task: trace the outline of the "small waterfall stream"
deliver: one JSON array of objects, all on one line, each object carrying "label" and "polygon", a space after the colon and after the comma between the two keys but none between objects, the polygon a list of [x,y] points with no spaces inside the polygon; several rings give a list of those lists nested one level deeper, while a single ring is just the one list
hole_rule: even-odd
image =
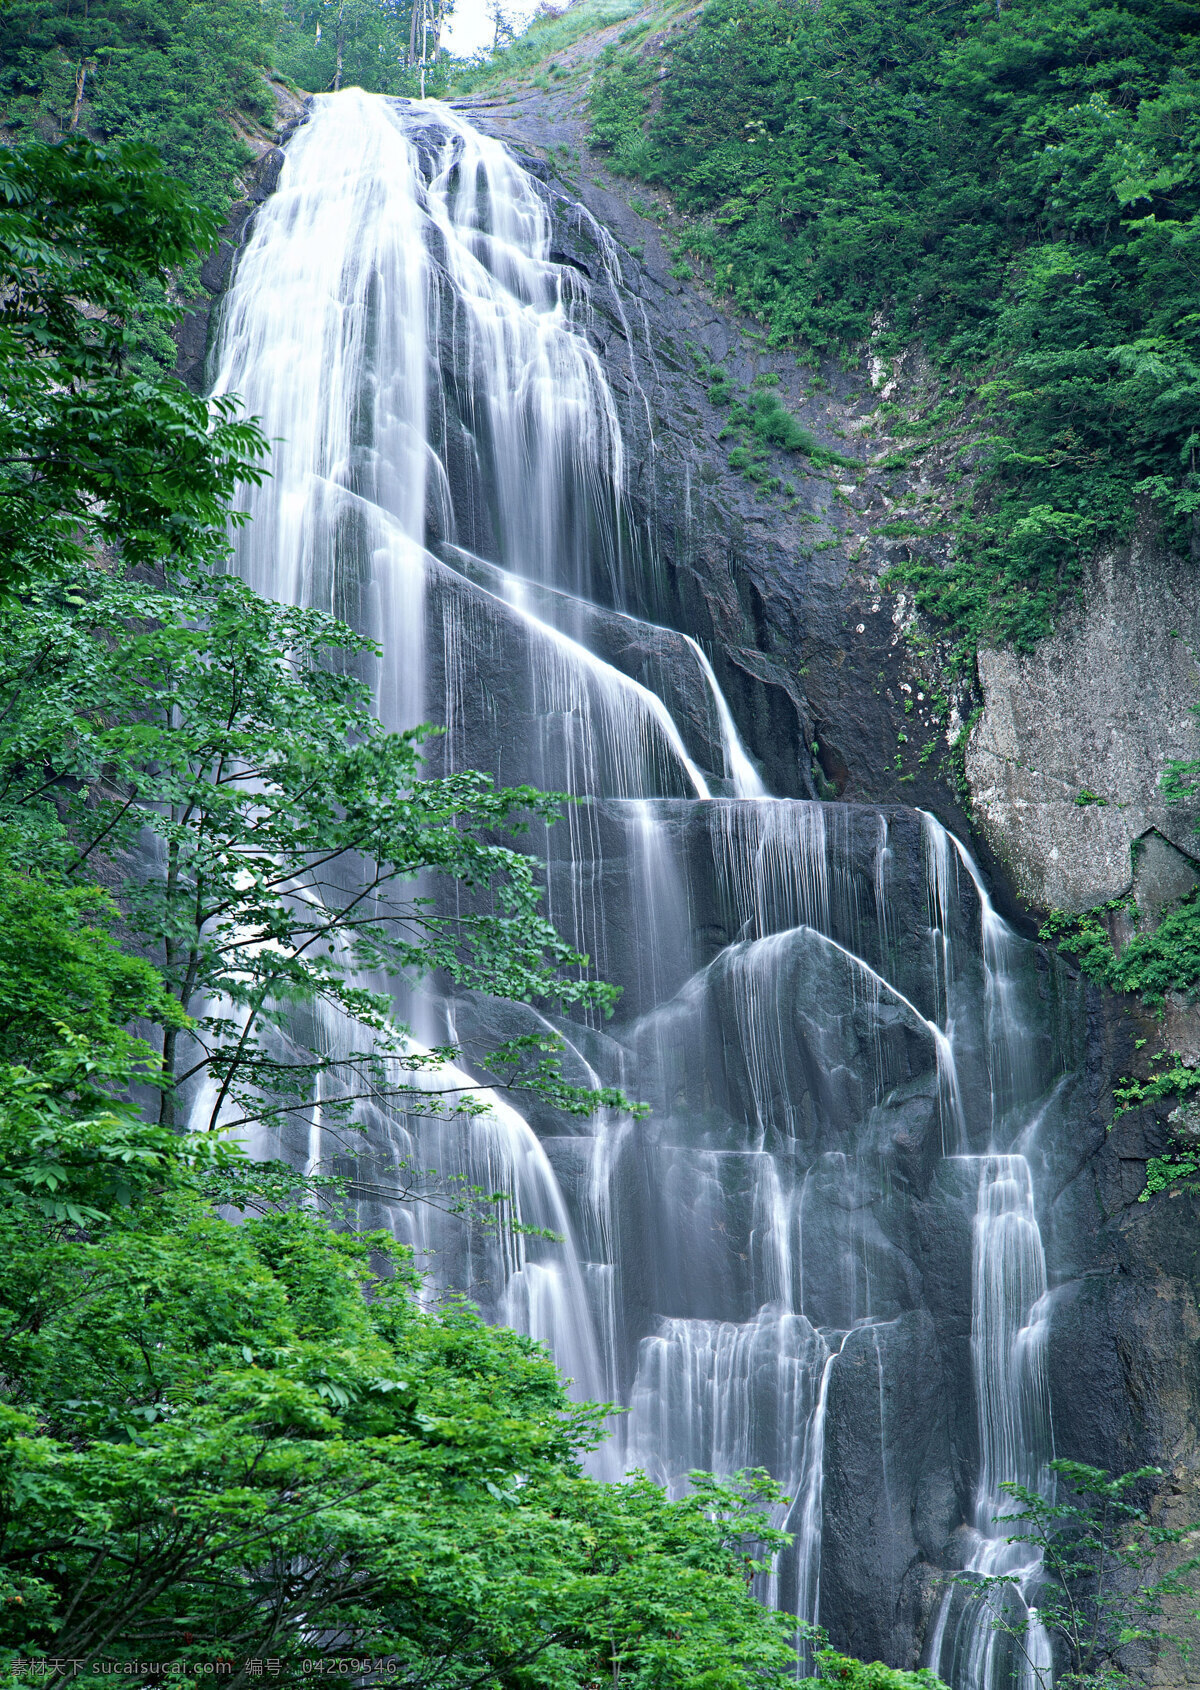
[{"label": "small waterfall stream", "polygon": [[[574,1120],[500,1101],[466,1124],[365,1110],[360,1125],[381,1165],[412,1161],[511,1195],[514,1218],[559,1232],[566,1242],[480,1232],[430,1211],[365,1201],[364,1217],[411,1241],[438,1278],[548,1343],[580,1393],[626,1404],[599,1469],[613,1477],[635,1464],[678,1491],[690,1469],[768,1468],[792,1499],[779,1518],[795,1538],[763,1595],[867,1654],[910,1655],[931,1567],[1017,1572],[1032,1603],[1040,1570],[993,1525],[1005,1479],[1044,1486],[1052,1444],[1044,1368],[1046,1272],[1035,1205],[1036,1134],[1061,1071],[1052,992],[1027,947],[999,921],[963,848],[919,812],[774,799],[766,793],[707,660],[691,637],[650,621],[655,547],[629,496],[620,409],[590,335],[591,290],[577,268],[554,260],[547,198],[504,150],[439,103],[390,101],[352,91],[317,98],[240,258],[219,328],[215,389],[239,392],[276,442],[272,480],[243,496],[254,522],[238,534],[237,566],[262,593],[331,610],[380,639],[386,655],[372,679],[385,721],[440,723],[434,768],[479,767],[584,799],[533,843],[547,863],[547,913],[624,993],[613,1021],[565,1020],[471,992],[402,1006],[415,1036],[462,1045],[464,1068],[488,1039],[551,1026],[565,1036],[570,1078],[620,1086],[653,1106],[649,1120]],[[997,1647],[981,1603],[938,1594],[925,1657],[960,1690],[998,1690],[1022,1676]],[[317,1126],[262,1147],[310,1162],[324,1153]],[[619,254],[600,229],[590,230],[597,261],[620,294]],[[632,362],[626,403],[646,405]]]}]

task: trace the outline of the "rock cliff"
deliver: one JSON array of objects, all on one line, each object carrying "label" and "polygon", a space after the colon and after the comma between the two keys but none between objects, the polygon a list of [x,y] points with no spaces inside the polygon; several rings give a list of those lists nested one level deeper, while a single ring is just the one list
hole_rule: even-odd
[{"label": "rock cliff", "polygon": [[[915,420],[937,396],[939,382],[916,348],[887,368],[867,351],[855,370],[826,362],[815,375],[767,344],[758,324],[737,317],[672,263],[668,202],[611,175],[587,144],[586,77],[591,60],[626,27],[622,23],[558,55],[557,78],[548,88],[518,86],[460,104],[538,167],[553,191],[582,202],[624,247],[623,273],[635,298],[632,357],[643,362],[642,465],[679,604],[721,655],[721,675],[744,717],[771,721],[777,790],[926,806],[971,842],[992,873],[1005,914],[1086,908],[1130,891],[1137,866],[1143,903],[1191,883],[1195,816],[1164,805],[1157,782],[1169,759],[1200,756],[1200,673],[1194,560],[1167,552],[1144,527],[1132,543],[1095,559],[1077,601],[1033,655],[983,651],[974,683],[947,690],[932,631],[918,628],[903,595],[880,592],[880,576],[913,540],[883,533],[944,500],[949,463],[930,447],[900,477],[882,467],[904,446],[904,413]],[[818,470],[793,454],[773,453],[749,482],[719,438],[729,412],[709,402],[705,364],[722,366],[735,393],[771,383],[784,404],[823,445],[864,465],[857,473]],[[761,489],[767,476],[796,488],[794,496]],[[791,735],[784,755],[777,739],[785,724]]]},{"label": "rock cliff", "polygon": [[[935,381],[915,352],[897,369],[800,369],[793,355],[766,347],[754,324],[734,319],[674,264],[654,208],[611,178],[588,152],[580,98],[569,90],[473,104],[475,121],[505,141],[540,183],[554,223],[553,256],[589,279],[593,340],[620,408],[644,573],[637,612],[700,641],[768,788],[780,795],[927,808],[977,849],[1003,912],[1032,934],[1041,908],[1081,909],[1124,892],[1137,872],[1139,899],[1166,901],[1195,880],[1191,819],[1166,810],[1156,780],[1166,758],[1197,754],[1193,701],[1200,625],[1188,566],[1146,540],[1098,561],[1082,601],[1034,654],[983,653],[977,719],[966,694],[936,704],[937,658],[917,647],[906,602],[878,586],[895,543],[877,530],[940,494],[936,454],[901,483],[881,465],[894,443],[876,416],[880,398],[901,394],[918,406]],[[1136,1040],[1156,1036],[1149,1018],[1067,978],[1062,964],[1040,953],[1036,963],[1046,994],[1066,993],[1078,1067],[1054,1103],[1055,1131],[1044,1149],[1049,1203],[1043,1219],[1052,1302],[1051,1387],[1057,1453],[1117,1470],[1150,1463],[1165,1469],[1156,1507],[1173,1523],[1200,1518],[1199,1214],[1193,1198],[1138,1203],[1146,1160],[1165,1145],[1167,1128],[1150,1112],[1112,1122],[1111,1082],[1133,1064]],[[928,1257],[946,1256],[946,1280],[904,1300],[896,1339],[909,1363],[885,1400],[879,1348],[852,1343],[828,1409],[827,1624],[839,1645],[915,1665],[946,1545],[969,1489],[974,1435],[970,1402],[940,1397],[937,1349],[969,1343],[970,1314],[953,1268],[965,1249],[930,1186],[917,1213]],[[828,452],[860,462],[855,473],[776,451],[741,467],[721,438],[730,414],[710,396],[715,365],[735,393],[770,386]],[[866,1413],[890,1416],[893,1442],[905,1451],[906,1519],[881,1519],[879,1475],[861,1468]],[[614,620],[604,624],[605,658],[635,678],[654,667],[656,691],[669,694],[671,664],[692,660],[669,639],[649,646]],[[278,173],[278,147],[265,138],[260,166],[203,281],[214,299],[224,286],[241,232]],[[183,327],[181,369],[201,381],[210,307],[203,302]],[[893,1588],[891,1613],[863,1608],[863,1589]],[[303,114],[281,102],[281,132]]]},{"label": "rock cliff", "polygon": [[[1167,553],[1146,534],[1096,560],[1083,590],[1054,635],[1031,654],[981,652],[977,691],[949,697],[948,721],[934,713],[938,653],[916,638],[909,606],[878,586],[897,545],[877,529],[943,495],[937,452],[900,482],[877,466],[898,443],[875,416],[881,398],[901,397],[918,412],[937,386],[917,350],[891,368],[823,365],[816,380],[674,268],[656,209],[587,150],[585,114],[578,94],[524,90],[474,114],[540,176],[556,211],[561,252],[592,276],[609,379],[624,395],[642,506],[662,569],[663,599],[653,613],[701,638],[767,782],[781,793],[925,806],[974,846],[1005,914],[1030,933],[1045,908],[1084,909],[1135,888],[1141,908],[1154,912],[1200,879],[1194,815],[1166,807],[1157,786],[1167,760],[1200,755],[1200,613],[1193,562]],[[1083,990],[1082,1061],[1051,1149],[1053,1195],[1045,1229],[1052,1304],[1051,1385],[1057,1454],[1118,1471],[1146,1463],[1164,1469],[1155,1507],[1165,1524],[1200,1520],[1200,1202],[1188,1197],[1139,1202],[1147,1159],[1167,1146],[1169,1127],[1150,1110],[1113,1120],[1112,1080],[1134,1068],[1139,1040],[1164,1039],[1158,1022],[1095,988]],[[947,1422],[923,1400],[918,1377],[880,1408],[911,1425],[913,1515],[906,1549],[879,1520],[880,1475],[856,1471],[866,1440],[854,1428],[876,1386],[876,1356],[864,1345],[841,1376],[829,1411],[827,1568],[840,1605],[824,1615],[838,1641],[856,1652],[915,1660],[924,1619],[937,1598],[930,1543],[947,1504],[916,1475]],[[710,401],[704,366],[721,365],[735,390],[767,382],[823,445],[865,463],[854,476],[774,453],[766,467],[795,494],[763,493],[736,470],[720,437],[728,412]],[[856,1578],[889,1582],[880,1560],[898,1556],[896,1609],[890,1619],[855,1600]],[[1163,1660],[1160,1683],[1197,1683],[1197,1670]],[[950,1442],[971,1441],[963,1403],[949,1413]],[[1190,1011],[1172,1008],[1173,1034],[1197,1044]],[[579,201],[618,245],[607,262]],[[615,255],[623,286],[609,285]]]}]

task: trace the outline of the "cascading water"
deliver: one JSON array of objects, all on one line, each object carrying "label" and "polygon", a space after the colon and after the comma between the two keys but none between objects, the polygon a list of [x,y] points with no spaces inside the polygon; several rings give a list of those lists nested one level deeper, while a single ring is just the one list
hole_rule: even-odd
[{"label": "cascading water", "polygon": [[[943,1600],[929,1649],[933,1667],[951,1682],[984,1685],[1013,1680],[1028,1690],[1049,1690],[1052,1680],[1052,1644],[1037,1615],[1036,1593],[1043,1574],[1040,1551],[1018,1540],[1019,1528],[1004,1521],[1023,1506],[1003,1487],[1015,1485],[1049,1498],[1053,1495],[1051,1410],[1044,1360],[1048,1328],[1046,1263],[1037,1218],[1031,1170],[1026,1154],[990,1152],[961,1158],[978,1182],[973,1230],[971,1342],[980,1455],[964,1580],[956,1593],[969,1592],[971,1575],[978,1576],[983,1594],[956,1604],[952,1594]],[[942,921],[959,866],[967,872],[980,903],[984,979],[984,1014],[992,1143],[1026,1144],[1037,1136],[1036,1074],[1027,1057],[1032,1043],[1017,1000],[1012,935],[994,910],[967,854],[929,817],[925,836],[935,908],[933,931],[948,995],[953,964]]]},{"label": "cascading water", "polygon": [[[510,1194],[514,1217],[565,1239],[478,1236],[456,1219],[381,1203],[375,1215],[425,1252],[436,1275],[549,1343],[581,1393],[624,1402],[603,1471],[638,1465],[677,1490],[691,1468],[767,1467],[792,1500],[778,1515],[795,1539],[763,1594],[865,1653],[912,1659],[928,1566],[1016,1573],[1030,1602],[1040,1570],[991,1523],[1006,1479],[1044,1486],[1051,1434],[1042,1358],[1046,1281],[1029,1159],[1061,1065],[1031,955],[994,914],[967,856],[936,824],[914,812],[768,798],[704,654],[686,634],[653,624],[655,545],[628,495],[620,409],[588,332],[593,301],[579,267],[553,261],[549,199],[508,155],[445,107],[345,93],[317,98],[241,256],[219,329],[216,389],[240,392],[277,444],[271,481],[244,496],[254,522],[239,534],[237,566],[261,592],[333,610],[378,638],[387,656],[373,677],[381,715],[396,726],[431,718],[446,730],[430,751],[444,768],[480,767],[584,798],[536,842],[547,863],[547,909],[563,934],[624,990],[615,1020],[595,1026],[468,994],[404,1005],[415,1032],[473,1053],[494,1037],[552,1027],[564,1035],[572,1078],[622,1087],[653,1105],[649,1119],[579,1121],[499,1103],[465,1123],[365,1111],[359,1123],[380,1162],[411,1160]],[[998,1690],[1015,1675],[975,1604],[956,1591],[936,1605],[928,1658],[964,1690]],[[621,300],[617,250],[578,207],[559,206],[585,231],[611,297]],[[310,1163],[323,1153],[318,1124],[270,1148]],[[646,404],[631,362],[628,403]]]}]

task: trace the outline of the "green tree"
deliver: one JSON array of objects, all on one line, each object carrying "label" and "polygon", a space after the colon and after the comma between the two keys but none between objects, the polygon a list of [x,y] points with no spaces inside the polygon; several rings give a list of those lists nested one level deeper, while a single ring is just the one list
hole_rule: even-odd
[{"label": "green tree", "polygon": [[[786,1618],[762,1610],[748,1586],[782,1538],[766,1522],[774,1488],[760,1474],[719,1483],[699,1475],[691,1497],[675,1503],[643,1479],[612,1487],[584,1476],[579,1455],[596,1445],[603,1409],[572,1403],[546,1354],[526,1338],[487,1326],[453,1298],[429,1307],[406,1255],[388,1235],[355,1233],[288,1169],[251,1163],[219,1135],[180,1136],[113,1098],[141,1070],[117,1049],[120,1026],[98,1027],[111,964],[101,956],[94,1002],[82,1006],[75,974],[63,998],[60,1048],[43,1052],[38,1066],[0,1065],[0,1671],[8,1683],[102,1683],[115,1664],[126,1683],[156,1682],[154,1663],[232,1662],[229,1680],[240,1687],[264,1656],[281,1661],[281,1682],[301,1682],[307,1658],[354,1660],[357,1681],[461,1689],[522,1684],[556,1690],[620,1679],[637,1686],[783,1690],[795,1671]],[[29,902],[12,875],[0,885],[0,937],[19,926]],[[232,1203],[245,1218],[232,1226],[216,1211]],[[65,917],[61,945],[70,952],[78,933]],[[48,1678],[29,1658],[55,1659]]]},{"label": "green tree", "polygon": [[[214,1082],[211,1122],[232,1112],[239,1125],[320,1107],[344,1114],[365,1097],[437,1110],[440,1090],[419,1074],[453,1052],[419,1053],[391,1018],[391,997],[361,983],[372,972],[412,982],[434,971],[468,987],[511,998],[608,1006],[615,994],[593,979],[542,915],[534,860],[497,840],[534,817],[553,819],[558,802],[529,788],[501,789],[480,773],[422,779],[417,751],[424,732],[388,733],[372,713],[370,689],[346,669],[378,654],[373,645],[323,613],[283,607],[258,597],[236,577],[201,574],[174,594],[94,570],[72,593],[48,591],[0,614],[0,815],[14,859],[75,884],[126,861],[121,903],[130,929],[159,963],[180,1011],[162,1028],[163,1121],[173,1120],[175,1084],[209,1074]],[[563,1106],[585,1111],[622,1101],[617,1091],[577,1091],[561,1083],[550,1040],[507,1047],[495,1057],[514,1082],[531,1084]],[[356,1027],[363,1044],[346,1056],[325,1054],[319,1026],[304,1040],[300,1015],[324,1008]],[[416,883],[422,874],[463,889],[447,909]]]},{"label": "green tree", "polygon": [[815,1690],[816,1685],[837,1686],[841,1690],[946,1690],[941,1681],[928,1668],[914,1671],[892,1668],[878,1661],[866,1663],[829,1647],[823,1632],[817,1630],[816,1641],[820,1644],[816,1656],[817,1675],[799,1682],[807,1690]]},{"label": "green tree", "polygon": [[183,1026],[188,1020],[156,970],[144,958],[124,953],[109,929],[121,919],[112,899],[97,886],[69,886],[22,873],[0,860],[0,906],[5,914],[0,926],[0,1061],[35,1066],[61,1046],[63,1026],[85,1041],[94,1059],[139,1064],[146,1073],[159,1070],[149,1046],[126,1031],[131,1022]]},{"label": "green tree", "polygon": [[276,53],[279,66],[300,85],[318,92],[357,85],[371,92],[412,95],[419,91],[419,81],[413,70],[423,57],[420,30],[422,4],[432,25],[427,43],[429,59],[436,58],[440,30],[453,8],[440,0],[400,0],[286,0]]},{"label": "green tree", "polygon": [[[496,840],[557,809],[533,790],[501,791],[479,774],[427,782],[418,774],[421,734],[385,734],[355,673],[379,654],[331,617],[272,604],[223,572],[232,488],[258,476],[264,440],[228,399],[208,408],[171,377],[128,367],[138,322],[168,323],[172,309],[163,296],[145,305],[146,290],[213,229],[213,220],[138,147],[99,148],[79,138],[18,149],[4,164],[12,202],[0,221],[13,289],[0,307],[0,358],[12,377],[3,418],[9,489],[0,553],[24,594],[0,606],[0,815],[15,862],[79,886],[118,878],[129,928],[158,960],[178,1008],[161,1022],[162,1120],[174,1120],[176,1083],[213,1077],[213,1121],[224,1111],[245,1122],[313,1107],[346,1115],[365,1095],[439,1108],[438,1088],[420,1075],[449,1053],[418,1053],[390,1017],[391,999],[360,984],[371,970],[410,981],[431,972],[505,996],[608,1005],[612,998],[540,915],[533,861]],[[560,1081],[552,1041],[516,1041],[495,1055],[501,1072],[576,1110],[620,1101],[616,1091],[582,1094]],[[357,1027],[362,1047],[341,1059],[327,1056],[312,1013],[332,1012]],[[461,887],[453,914],[440,914],[414,881],[424,874]],[[297,1024],[306,1011],[314,1031],[297,1047]]]},{"label": "green tree", "polygon": [[[1038,1620],[1053,1638],[1057,1656],[1052,1668],[1042,1668],[1027,1647],[1029,1619],[1023,1603],[1017,1612],[1003,1598],[1014,1577],[963,1578],[969,1589],[983,1585],[998,1628],[1010,1636],[1044,1690],[1056,1684],[1071,1690],[1119,1690],[1138,1681],[1130,1667],[1172,1646],[1187,1660],[1191,1648],[1188,1630],[1175,1629],[1164,1613],[1169,1602],[1194,1603],[1199,1593],[1200,1556],[1184,1557],[1162,1571],[1163,1555],[1193,1538],[1194,1529],[1157,1526],[1135,1499],[1139,1485],[1162,1474],[1159,1468],[1144,1468],[1115,1477],[1079,1462],[1060,1459],[1050,1463],[1059,1480],[1054,1499],[1012,1482],[1001,1487],[1017,1506],[999,1521],[1017,1528],[1009,1542],[1035,1545],[1042,1553],[1046,1579],[1036,1595]],[[1200,1606],[1178,1616],[1185,1621],[1200,1619]]]},{"label": "green tree", "polygon": [[235,399],[205,404],[160,367],[175,356],[165,329],[178,313],[167,295],[170,271],[215,239],[217,218],[167,175],[150,149],[129,142],[103,148],[77,135],[55,145],[35,143],[0,151],[0,379],[6,398],[0,413],[0,588],[78,575],[89,563],[118,554],[124,567],[198,566],[224,557],[230,496],[238,482],[256,478],[265,443],[257,426],[239,418]]},{"label": "green tree", "polygon": [[272,102],[262,76],[278,26],[278,7],[255,0],[9,0],[0,9],[0,111],[8,134],[52,140],[75,130],[102,142],[132,141],[154,146],[170,173],[185,182],[206,208],[222,216],[240,192],[238,177],[253,156],[232,120],[269,116]]}]

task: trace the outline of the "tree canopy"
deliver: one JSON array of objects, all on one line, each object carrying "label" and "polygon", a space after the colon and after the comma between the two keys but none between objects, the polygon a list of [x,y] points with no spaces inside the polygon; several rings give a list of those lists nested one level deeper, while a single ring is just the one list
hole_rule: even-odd
[{"label": "tree canopy", "polygon": [[[43,1051],[35,1068],[0,1066],[0,1320],[5,1358],[0,1403],[0,1669],[7,1681],[101,1683],[115,1666],[129,1682],[154,1681],[153,1663],[229,1663],[228,1682],[241,1686],[270,1657],[286,1683],[305,1679],[312,1659],[359,1661],[358,1682],[450,1687],[591,1685],[617,1675],[641,1686],[784,1687],[793,1681],[787,1619],[759,1607],[747,1582],[778,1540],[763,1511],[774,1491],[765,1476],[707,1481],[678,1503],[642,1479],[612,1487],[584,1476],[579,1455],[596,1443],[602,1409],[570,1402],[549,1357],[527,1338],[488,1326],[455,1299],[423,1303],[409,1259],[388,1234],[364,1234],[319,1208],[289,1169],[249,1162],[223,1139],[176,1135],[113,1098],[122,1065],[96,1054],[116,1041],[63,1027],[59,1049]],[[13,876],[0,887],[0,936],[25,916],[28,892]],[[218,1217],[234,1204],[240,1225]],[[96,1006],[81,1019],[96,1033]]]},{"label": "tree canopy", "polygon": [[256,478],[266,444],[255,423],[240,417],[232,400],[205,404],[169,374],[175,349],[165,330],[178,314],[169,297],[170,271],[216,238],[217,217],[163,171],[152,148],[128,141],[101,147],[77,135],[56,144],[36,143],[0,151],[0,378],[7,400],[0,412],[0,588],[69,579],[116,549],[129,567],[202,567],[224,556],[231,494],[238,482]]},{"label": "tree canopy", "polygon": [[23,138],[53,139],[77,131],[102,142],[127,141],[153,145],[170,175],[184,182],[207,210],[223,214],[237,194],[237,177],[253,156],[231,120],[236,111],[250,119],[269,116],[272,101],[262,79],[279,23],[278,6],[251,0],[35,0],[9,0],[0,10],[0,107],[7,130]]},{"label": "tree canopy", "polygon": [[[223,215],[240,194],[255,153],[247,138],[262,139],[273,118],[275,102],[266,74],[313,93],[355,84],[375,93],[412,94],[419,90],[422,2],[426,17],[425,56],[437,60],[439,34],[452,10],[452,0],[418,0],[415,33],[412,0],[8,0],[0,9],[0,117],[10,135],[51,140],[76,131],[102,143],[125,141],[153,144],[170,174],[184,182],[204,207]],[[445,72],[434,66],[429,92],[440,86]]]}]

